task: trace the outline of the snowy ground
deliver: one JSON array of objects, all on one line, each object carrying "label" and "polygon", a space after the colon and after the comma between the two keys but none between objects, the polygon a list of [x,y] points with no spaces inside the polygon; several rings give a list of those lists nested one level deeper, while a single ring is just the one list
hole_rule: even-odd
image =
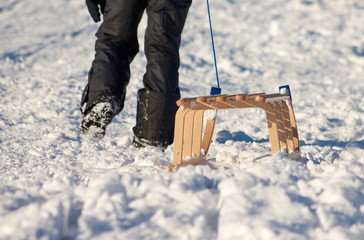
[{"label": "snowy ground", "polygon": [[[177,173],[169,174],[166,167],[172,160],[173,145],[164,152],[151,147],[139,151],[130,146],[136,111],[136,91],[143,86],[141,81],[145,68],[143,45],[144,18],[139,31],[141,50],[132,65],[132,78],[128,90],[125,109],[110,125],[105,139],[99,142],[79,138],[78,127],[81,117],[78,106],[93,56],[94,34],[98,26],[92,22],[82,0],[9,0],[0,2],[0,239],[268,239],[363,239],[364,231],[364,2],[360,0],[210,0],[221,85],[224,93],[276,92],[279,85],[290,84],[292,91],[302,150],[301,161],[292,161],[279,154],[269,156],[268,134],[263,112],[256,110],[240,110],[220,111],[210,151],[210,164],[203,166],[181,168]],[[180,79],[183,98],[206,95],[215,81],[205,1],[195,0],[191,8],[182,41]]]}]

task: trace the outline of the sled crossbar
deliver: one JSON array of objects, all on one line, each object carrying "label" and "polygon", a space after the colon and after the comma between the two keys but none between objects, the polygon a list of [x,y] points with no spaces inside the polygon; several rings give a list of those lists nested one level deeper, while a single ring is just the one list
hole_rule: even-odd
[{"label": "sled crossbar", "polygon": [[285,93],[281,94],[280,93],[272,94],[259,93],[249,95],[245,94],[205,96],[193,98],[185,98],[177,101],[178,108],[175,121],[174,144],[173,162],[169,166],[169,170],[173,171],[180,166],[191,164],[196,165],[205,162],[212,137],[218,108],[219,109],[254,108],[260,108],[265,110],[267,121],[272,155],[281,150],[287,155],[293,155],[299,153],[299,141],[297,128],[290,94]]}]

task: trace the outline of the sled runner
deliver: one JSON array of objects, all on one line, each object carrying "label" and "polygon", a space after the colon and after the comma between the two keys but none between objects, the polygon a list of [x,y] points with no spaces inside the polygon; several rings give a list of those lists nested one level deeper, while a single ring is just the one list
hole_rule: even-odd
[{"label": "sled runner", "polygon": [[174,144],[173,163],[169,164],[169,170],[174,171],[180,166],[191,164],[195,165],[205,162],[212,137],[218,109],[255,108],[260,108],[264,110],[266,114],[272,155],[281,150],[287,155],[296,155],[300,152],[298,134],[289,87],[288,85],[279,88],[279,93],[273,94],[258,93],[258,94],[215,95],[181,99],[176,102],[179,108],[176,114],[174,138]]}]

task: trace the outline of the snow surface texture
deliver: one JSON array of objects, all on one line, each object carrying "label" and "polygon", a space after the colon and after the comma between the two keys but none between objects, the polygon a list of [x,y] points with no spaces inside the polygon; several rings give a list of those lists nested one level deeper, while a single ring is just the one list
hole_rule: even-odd
[{"label": "snow surface texture", "polygon": [[[79,102],[93,57],[94,35],[99,25],[92,22],[83,1],[69,0],[2,0],[0,7],[0,239],[225,239],[363,239],[364,233],[364,28],[364,2],[360,0],[216,0],[210,1],[218,64],[223,93],[235,94],[240,93],[277,92],[280,85],[290,84],[302,148],[302,158],[298,161],[289,160],[279,153],[271,157],[265,117],[261,110],[248,109],[219,111],[215,132],[211,146],[209,165],[181,168],[177,173],[169,174],[166,169],[172,159],[173,145],[165,151],[150,147],[138,151],[131,145],[132,129],[135,123],[137,89],[141,88],[145,65],[143,50],[143,34],[146,24],[146,17],[141,23],[139,33],[141,50],[132,65],[132,77],[128,90],[125,108],[108,127],[105,139],[96,141],[80,138],[78,128],[80,121]],[[194,97],[208,94],[215,80],[205,0],[195,0],[191,8],[182,41],[180,77],[182,97]]]}]

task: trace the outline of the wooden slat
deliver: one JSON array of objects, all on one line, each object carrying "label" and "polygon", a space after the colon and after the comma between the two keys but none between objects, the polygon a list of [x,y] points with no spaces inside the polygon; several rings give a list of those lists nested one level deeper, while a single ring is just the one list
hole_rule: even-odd
[{"label": "wooden slat", "polygon": [[274,109],[272,105],[268,104],[266,104],[263,108],[266,114],[268,127],[270,144],[271,144],[271,150],[272,154],[274,154],[280,150],[279,139],[278,134],[278,130],[276,122],[276,117]]},{"label": "wooden slat", "polygon": [[193,137],[194,117],[196,113],[196,111],[192,111],[192,110],[185,114],[183,138],[183,144],[182,142],[183,147],[182,154],[182,161],[184,160],[192,157],[192,151]]},{"label": "wooden slat", "polygon": [[192,152],[193,157],[197,156],[197,157],[201,156],[201,145],[202,139],[203,121],[204,111],[201,110],[197,111],[194,117],[193,133]]},{"label": "wooden slat", "polygon": [[183,142],[183,137],[185,125],[185,114],[190,111],[192,110],[188,109],[179,108],[177,111],[175,119],[174,139],[174,147],[173,162],[176,164],[181,164],[182,162]]},{"label": "wooden slat", "polygon": [[280,151],[285,151],[283,152],[287,153],[287,146],[286,137],[283,120],[283,115],[281,107],[279,103],[280,102],[274,102],[273,105],[275,112],[276,116],[276,120],[278,135],[279,143],[280,147]]},{"label": "wooden slat", "polygon": [[287,102],[289,103],[287,104],[289,112],[291,125],[292,127],[292,131],[294,147],[294,150],[297,154],[300,150],[300,149],[298,133],[296,122],[296,121],[293,108],[291,102]]},{"label": "wooden slat", "polygon": [[287,145],[288,149],[288,153],[294,152],[293,136],[292,131],[291,121],[290,119],[288,107],[285,101],[283,101],[282,100],[281,105],[283,116],[283,121],[286,137]]},{"label": "wooden slat", "polygon": [[215,122],[216,118],[214,119],[208,119],[206,120],[206,124],[204,132],[202,138],[202,142],[201,149],[203,152],[204,153],[200,155],[203,156],[207,155],[208,150],[211,142],[212,137],[215,124]]}]

